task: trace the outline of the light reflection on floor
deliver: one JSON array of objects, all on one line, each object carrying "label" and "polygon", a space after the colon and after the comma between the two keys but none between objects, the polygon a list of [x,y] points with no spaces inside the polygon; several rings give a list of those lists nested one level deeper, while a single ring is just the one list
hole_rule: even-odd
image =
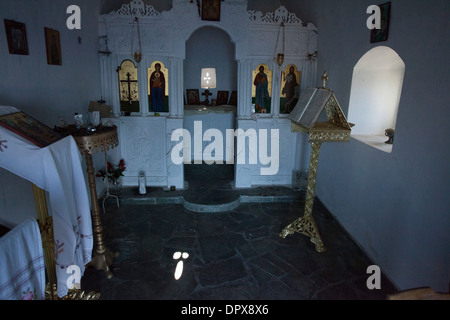
[{"label": "light reflection on floor", "polygon": [[174,276],[175,280],[179,280],[181,278],[183,271],[184,265],[183,260],[180,260],[180,258],[184,259],[185,260],[189,258],[189,254],[185,252],[182,252],[184,253],[178,251],[173,254],[173,259],[175,260],[179,260],[176,266]]}]

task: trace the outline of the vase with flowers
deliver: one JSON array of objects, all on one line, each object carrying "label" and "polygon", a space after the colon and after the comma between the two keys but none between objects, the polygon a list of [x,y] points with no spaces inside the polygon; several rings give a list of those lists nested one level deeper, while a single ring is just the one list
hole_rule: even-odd
[{"label": "vase with flowers", "polygon": [[124,159],[121,159],[118,165],[114,165],[107,161],[106,169],[102,169],[97,172],[96,177],[102,178],[106,185],[108,191],[112,192],[117,194],[121,192],[122,188],[121,177],[124,176],[123,173],[126,169],[125,163]]}]

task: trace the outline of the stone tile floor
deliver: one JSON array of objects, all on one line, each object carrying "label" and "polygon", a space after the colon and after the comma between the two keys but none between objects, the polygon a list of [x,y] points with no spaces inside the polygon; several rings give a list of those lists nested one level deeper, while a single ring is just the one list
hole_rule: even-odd
[{"label": "stone tile floor", "polygon": [[[101,215],[105,243],[109,249],[120,253],[111,266],[114,278],[107,280],[103,271],[87,268],[82,279],[82,289],[87,291],[94,290],[101,293],[102,300],[315,300],[384,300],[389,295],[398,291],[382,274],[381,289],[368,290],[366,283],[368,278],[367,267],[373,264],[320,202],[316,198],[313,213],[327,251],[322,253],[317,252],[307,236],[296,233],[284,239],[279,236],[280,231],[287,225],[303,215],[304,203],[304,192],[290,190],[296,198],[276,200],[283,188],[256,188],[252,191],[242,190],[243,194],[262,195],[269,198],[266,202],[261,197],[241,203],[233,209],[217,212],[196,212],[189,210],[171,193],[155,189],[136,201],[126,201],[138,193],[135,189],[124,190],[120,197],[121,206],[117,208],[112,201],[108,203],[106,213]],[[175,191],[180,196],[191,197],[196,191],[202,200],[206,189],[212,190],[214,183],[191,182],[187,191]],[[159,195],[168,194],[173,203],[161,204],[149,204],[142,200],[152,198],[152,192]],[[175,271],[182,264],[183,268],[180,279],[175,279]],[[177,252],[186,254],[180,257],[173,255]],[[226,178],[221,185],[227,185]],[[240,191],[230,188],[230,192]]]}]

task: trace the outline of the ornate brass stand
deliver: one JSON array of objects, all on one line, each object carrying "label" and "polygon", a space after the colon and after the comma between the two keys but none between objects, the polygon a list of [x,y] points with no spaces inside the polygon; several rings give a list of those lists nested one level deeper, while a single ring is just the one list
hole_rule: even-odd
[{"label": "ornate brass stand", "polygon": [[[54,241],[53,220],[51,216],[49,216],[47,204],[45,196],[45,191],[34,184],[32,184],[37,214],[37,220],[40,231],[45,263],[47,278],[47,286],[56,286],[57,282],[56,273],[56,264],[54,252]],[[56,291],[46,293],[46,300],[53,300],[57,298]]]},{"label": "ornate brass stand", "polygon": [[81,152],[85,154],[86,163],[92,206],[92,222],[95,246],[92,259],[88,266],[92,266],[97,270],[101,270],[105,271],[107,279],[111,279],[113,275],[109,268],[113,261],[113,259],[119,255],[119,253],[110,251],[105,245],[103,239],[103,230],[100,217],[100,208],[97,197],[95,178],[95,172],[92,159],[92,153],[103,152],[118,146],[117,127],[113,126],[114,127],[102,127],[102,130],[97,130],[96,134],[82,135],[72,134]]},{"label": "ornate brass stand", "polygon": [[325,247],[320,236],[319,232],[313,217],[312,216],[312,211],[314,202],[316,178],[319,160],[319,153],[322,142],[318,141],[311,141],[311,148],[310,163],[308,175],[308,182],[305,203],[304,215],[290,224],[281,231],[280,237],[285,238],[289,235],[298,232],[311,238],[311,242],[315,244],[315,248],[317,252],[322,252],[326,251]]},{"label": "ornate brass stand", "polygon": [[[318,89],[322,91],[328,90],[328,98],[325,100],[321,100],[321,104],[310,106],[299,106],[302,117],[305,112],[305,110],[318,115],[325,109],[327,114],[328,122],[312,122],[310,118],[310,127],[305,127],[292,121],[292,132],[307,132],[309,135],[309,141],[311,144],[311,149],[307,189],[306,193],[304,215],[287,226],[279,233],[280,237],[285,238],[289,235],[297,232],[308,236],[314,245],[317,252],[325,252],[326,250],[316,224],[312,215],[315,193],[316,177],[318,168],[320,148],[323,142],[349,142],[352,125],[348,123],[334,95],[331,90],[325,89],[325,83],[328,78],[325,72],[323,78],[324,82],[324,87]],[[310,102],[313,98],[307,97],[306,101]],[[311,94],[316,94],[316,91]]]},{"label": "ornate brass stand", "polygon": [[69,289],[67,295],[61,298],[58,297],[56,293],[57,291],[57,285],[55,284],[47,283],[45,290],[46,300],[99,300],[100,296],[100,293],[92,291],[88,292],[78,289]]}]

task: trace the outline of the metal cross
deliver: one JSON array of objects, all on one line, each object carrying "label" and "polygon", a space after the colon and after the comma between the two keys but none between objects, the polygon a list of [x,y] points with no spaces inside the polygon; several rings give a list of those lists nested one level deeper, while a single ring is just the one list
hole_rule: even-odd
[{"label": "metal cross", "polygon": [[132,83],[136,83],[139,81],[135,80],[131,80],[131,74],[128,72],[126,76],[127,76],[127,80],[120,80],[120,82],[125,83],[127,83],[128,87],[128,99],[130,102],[130,104],[132,100],[131,91],[131,85]]}]

